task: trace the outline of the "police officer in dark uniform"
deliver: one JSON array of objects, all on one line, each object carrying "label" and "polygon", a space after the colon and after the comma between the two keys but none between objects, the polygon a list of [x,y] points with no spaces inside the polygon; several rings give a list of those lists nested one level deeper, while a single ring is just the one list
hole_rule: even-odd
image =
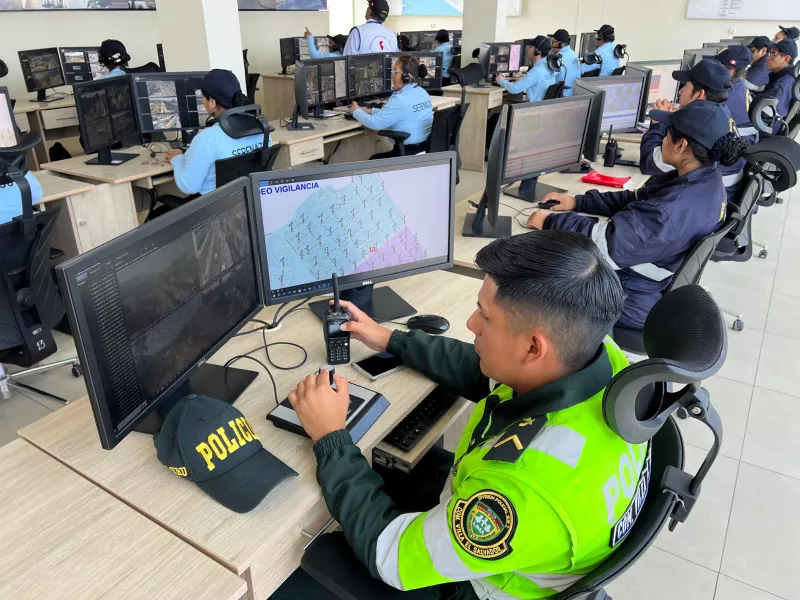
[{"label": "police officer in dark uniform", "polygon": [[790,27],[779,26],[779,31],[775,35],[772,40],[773,43],[777,43],[785,39],[798,41],[800,38],[800,28],[792,26]]},{"label": "police officer in dark uniform", "polygon": [[[721,226],[726,216],[726,195],[717,163],[734,164],[740,157],[747,145],[730,132],[730,115],[720,104],[703,100],[696,100],[675,113],[653,110],[650,115],[655,121],[665,124],[667,133],[662,142],[662,160],[676,170],[666,174],[653,177],[640,189],[633,191],[603,192],[595,189],[574,198],[565,194],[549,194],[544,200],[558,200],[555,211],[541,210],[535,211],[527,223],[533,228],[577,231],[591,237],[612,267],[616,270],[627,293],[625,307],[618,323],[623,327],[641,330],[652,306],[660,299],[689,250],[700,240]],[[580,212],[609,217],[606,222],[578,214]]]},{"label": "police officer in dark uniform", "polygon": [[767,68],[767,55],[770,49],[771,41],[765,36],[756,36],[748,46],[753,58],[749,69],[748,69],[745,86],[754,91],[760,91],[769,83],[769,72]]},{"label": "police officer in dark uniform", "polygon": [[[689,71],[673,71],[673,78],[684,84],[679,93],[680,106],[685,107],[697,100],[704,100],[720,104],[727,107],[731,86],[731,75],[728,69],[718,61],[713,59],[703,59]],[[643,136],[640,149],[640,169],[643,174],[656,175],[672,172],[675,168],[664,162],[661,147],[667,131],[667,125],[653,118],[651,112],[651,125],[647,133]],[[728,200],[737,202],[744,182],[743,173],[744,161],[740,160],[734,165],[719,167],[727,193]],[[742,106],[737,106],[737,114],[745,126],[750,124],[744,99],[739,99]],[[670,101],[660,100],[653,103],[656,110],[673,111],[677,109]],[[735,132],[734,119],[730,119],[730,130]],[[748,132],[755,133],[755,129]]]},{"label": "police officer in dark uniform", "polygon": [[[769,97],[778,99],[777,113],[784,118],[788,113],[792,98],[792,87],[795,81],[793,64],[798,55],[798,49],[795,40],[784,39],[776,43],[771,44],[767,60],[767,67],[770,73],[769,82],[763,91],[754,98]],[[773,127],[773,134],[778,134],[782,127],[782,123],[776,122]]]}]

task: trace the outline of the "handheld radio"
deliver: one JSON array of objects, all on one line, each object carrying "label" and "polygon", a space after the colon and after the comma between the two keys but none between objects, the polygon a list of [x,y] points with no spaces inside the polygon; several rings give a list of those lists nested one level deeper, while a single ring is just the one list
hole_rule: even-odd
[{"label": "handheld radio", "polygon": [[324,315],[323,324],[323,331],[327,353],[327,361],[329,365],[345,364],[350,362],[350,333],[341,330],[341,326],[350,320],[350,312],[341,308],[337,273],[332,273],[332,279],[334,304],[332,308],[328,309]]}]

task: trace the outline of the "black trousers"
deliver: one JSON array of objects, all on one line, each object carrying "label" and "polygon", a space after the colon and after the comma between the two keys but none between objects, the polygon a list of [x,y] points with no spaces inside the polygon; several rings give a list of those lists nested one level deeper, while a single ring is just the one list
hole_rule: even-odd
[{"label": "black trousers", "polygon": [[[426,143],[419,143],[421,144],[405,145],[405,156],[411,156],[426,150]],[[398,157],[400,156],[398,146],[395,144],[391,151],[376,154],[371,156],[370,160]]]},{"label": "black trousers", "polygon": [[[417,512],[429,510],[439,503],[439,498],[454,460],[454,454],[435,445],[409,474],[375,465],[374,470],[384,479],[384,490],[395,502],[402,512]],[[338,600],[337,596],[327,590],[299,567],[271,597],[270,600]],[[430,600],[453,600],[464,597],[463,591],[470,592],[472,586],[462,591],[458,585],[449,584],[430,588]],[[365,577],[369,575],[365,567]]]}]

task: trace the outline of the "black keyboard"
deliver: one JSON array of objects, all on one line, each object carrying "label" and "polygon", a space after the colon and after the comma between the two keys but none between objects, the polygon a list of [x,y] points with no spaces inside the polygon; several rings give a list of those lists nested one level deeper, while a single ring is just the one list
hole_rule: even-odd
[{"label": "black keyboard", "polygon": [[417,445],[417,444],[459,398],[458,394],[449,391],[441,386],[437,386],[406,418],[401,421],[395,429],[391,431],[384,441],[393,446],[407,452]]}]

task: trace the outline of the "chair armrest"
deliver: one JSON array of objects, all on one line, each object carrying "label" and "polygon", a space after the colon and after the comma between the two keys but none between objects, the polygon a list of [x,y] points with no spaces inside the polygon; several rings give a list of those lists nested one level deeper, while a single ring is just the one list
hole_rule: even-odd
[{"label": "chair armrest", "polygon": [[367,569],[355,556],[346,541],[343,532],[335,532],[320,536],[305,552],[301,560],[301,567],[317,582],[340,598],[348,600],[423,600],[430,597],[429,592],[419,591],[401,592],[372,577]]},{"label": "chair armrest", "polygon": [[385,130],[378,130],[377,134],[384,137],[388,137],[398,143],[402,143],[410,137],[410,133],[384,129]]}]

